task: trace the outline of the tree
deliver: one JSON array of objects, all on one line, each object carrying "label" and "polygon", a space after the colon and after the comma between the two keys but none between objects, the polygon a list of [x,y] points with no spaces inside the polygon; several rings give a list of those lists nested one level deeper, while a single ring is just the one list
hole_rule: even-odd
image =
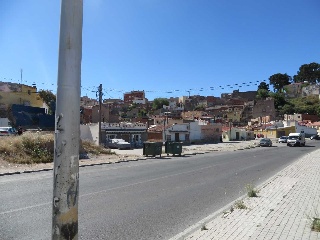
[{"label": "tree", "polygon": [[313,62],[309,64],[304,64],[300,66],[299,71],[296,73],[298,74],[293,77],[294,82],[302,82],[306,81],[310,83],[315,83],[320,82],[320,64]]},{"label": "tree", "polygon": [[204,104],[201,104],[197,105],[194,109],[194,111],[205,111],[206,107]]},{"label": "tree", "polygon": [[280,115],[284,116],[282,115],[286,114],[294,114],[295,110],[294,109],[294,104],[290,103],[287,103],[282,106],[280,107],[279,105],[279,111]]},{"label": "tree", "polygon": [[163,98],[155,98],[152,105],[153,110],[155,110],[163,108],[163,104],[164,105],[168,106],[169,105],[169,101],[167,99]]},{"label": "tree", "polygon": [[289,99],[286,103],[283,104],[282,93],[275,93],[273,94],[275,98],[276,100],[277,98],[277,103],[279,112],[281,115],[288,114],[292,114],[296,113],[303,114],[315,114],[319,116],[320,114],[320,110],[319,101],[320,103],[318,96],[314,95],[303,97]]},{"label": "tree", "polygon": [[290,76],[286,74],[277,73],[269,77],[270,85],[273,85],[274,91],[279,92],[283,92],[283,87],[290,84],[291,80],[292,80]]},{"label": "tree", "polygon": [[314,95],[309,96],[292,99],[289,100],[289,101],[294,107],[294,111],[295,113],[306,114],[306,113],[311,114],[317,114],[318,112],[319,100],[318,96]]},{"label": "tree", "polygon": [[126,111],[131,111],[132,109],[137,108],[137,103],[133,103],[129,105]]},{"label": "tree", "polygon": [[49,114],[53,114],[55,111],[56,96],[50,91],[48,90],[43,90],[41,89],[38,93],[39,95],[48,106],[49,108]]},{"label": "tree", "polygon": [[265,89],[261,88],[263,89],[258,89],[257,94],[257,98],[264,99],[265,99],[270,96],[269,91]]},{"label": "tree", "polygon": [[276,109],[278,110],[287,103],[285,99],[285,97],[283,93],[275,92],[277,93],[272,93],[270,94],[271,96],[274,100],[274,104]]},{"label": "tree", "polygon": [[267,90],[269,92],[270,91],[269,88],[269,84],[265,83],[266,82],[261,82],[258,87],[258,91],[261,89]]},{"label": "tree", "polygon": [[139,109],[138,115],[139,117],[143,117],[147,116],[147,111],[144,109]]}]

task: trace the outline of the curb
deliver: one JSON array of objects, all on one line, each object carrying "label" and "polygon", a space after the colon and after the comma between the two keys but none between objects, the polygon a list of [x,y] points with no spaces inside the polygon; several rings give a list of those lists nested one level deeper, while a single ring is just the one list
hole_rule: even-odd
[{"label": "curb", "polygon": [[[237,201],[242,200],[249,198],[247,194],[247,192],[236,199],[232,201],[227,204],[201,220],[193,225],[186,229],[182,232],[176,235],[169,239],[170,240],[184,240],[186,237],[190,236],[207,224],[220,216],[223,217],[224,212],[229,212],[231,207],[234,206],[234,205]],[[281,170],[274,175],[267,179],[262,183],[255,187],[258,190],[263,188],[269,184],[280,175],[282,171],[288,167],[287,165],[287,167]]]}]

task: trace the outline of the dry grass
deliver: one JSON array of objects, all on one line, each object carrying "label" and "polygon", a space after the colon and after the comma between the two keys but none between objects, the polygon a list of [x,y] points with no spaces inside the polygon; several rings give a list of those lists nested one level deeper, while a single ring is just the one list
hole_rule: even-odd
[{"label": "dry grass", "polygon": [[[0,137],[0,157],[7,162],[23,164],[46,163],[53,162],[54,156],[54,133],[26,133],[20,136]],[[108,149],[106,149],[91,142],[87,141],[82,141],[79,153],[84,154],[88,153],[96,155],[105,154],[114,154]]]},{"label": "dry grass", "polygon": [[247,207],[244,202],[243,200],[239,200],[234,203],[234,208],[239,209],[247,209]]},{"label": "dry grass", "polygon": [[313,231],[320,232],[320,218],[313,218],[311,228]]}]

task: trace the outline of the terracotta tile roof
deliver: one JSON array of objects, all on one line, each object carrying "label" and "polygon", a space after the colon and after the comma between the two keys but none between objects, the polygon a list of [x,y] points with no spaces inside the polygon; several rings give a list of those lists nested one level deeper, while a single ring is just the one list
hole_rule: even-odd
[{"label": "terracotta tile roof", "polygon": [[[148,132],[163,132],[164,128],[164,125],[160,124],[162,125],[154,125],[149,127],[147,131]],[[169,125],[165,125],[165,127],[166,129],[172,126],[174,124],[167,124]]]}]

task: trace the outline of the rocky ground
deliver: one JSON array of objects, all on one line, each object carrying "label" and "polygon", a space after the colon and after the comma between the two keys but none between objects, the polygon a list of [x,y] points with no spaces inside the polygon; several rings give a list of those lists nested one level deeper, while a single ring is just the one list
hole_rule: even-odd
[{"label": "rocky ground", "polygon": [[[246,149],[253,148],[257,146],[258,140],[253,140],[251,141],[242,141],[226,142],[215,144],[205,144],[197,145],[183,146],[182,155],[188,155],[217,151],[233,151]],[[143,149],[121,150],[116,149],[112,150],[117,154],[108,155],[88,156],[84,159],[80,159],[79,165],[88,165],[104,163],[111,163],[127,161],[141,159],[145,159],[148,157],[143,156]],[[27,164],[18,164],[10,163],[0,158],[0,174],[7,173],[17,172],[32,171],[44,169],[53,169],[53,163]],[[166,155],[162,155],[162,157],[166,157]]]}]

